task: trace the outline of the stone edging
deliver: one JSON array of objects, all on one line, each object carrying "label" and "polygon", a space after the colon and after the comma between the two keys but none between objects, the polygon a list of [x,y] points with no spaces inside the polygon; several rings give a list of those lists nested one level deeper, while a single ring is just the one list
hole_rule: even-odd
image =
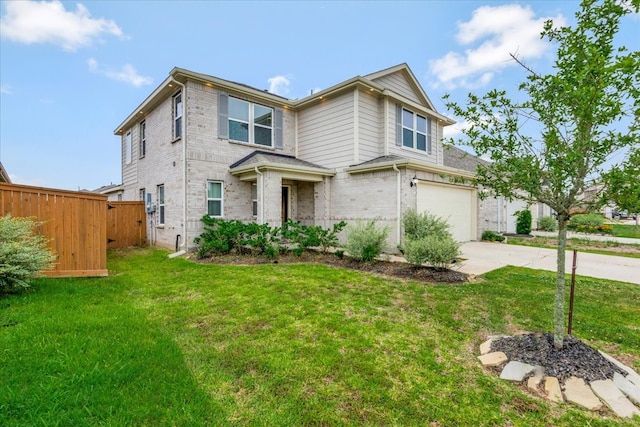
[{"label": "stone edging", "polygon": [[581,378],[571,377],[562,384],[554,377],[544,375],[544,368],[516,361],[510,361],[504,352],[491,352],[491,344],[493,340],[501,337],[493,337],[481,344],[478,358],[484,367],[501,369],[500,378],[517,383],[526,383],[527,388],[552,401],[560,403],[567,402],[575,404],[583,408],[594,411],[601,410],[604,404],[619,417],[630,418],[634,416],[640,416],[640,376],[631,368],[619,362],[605,353],[600,352],[605,358],[616,365],[627,374],[623,375],[616,372],[613,379],[593,381],[589,385]]}]

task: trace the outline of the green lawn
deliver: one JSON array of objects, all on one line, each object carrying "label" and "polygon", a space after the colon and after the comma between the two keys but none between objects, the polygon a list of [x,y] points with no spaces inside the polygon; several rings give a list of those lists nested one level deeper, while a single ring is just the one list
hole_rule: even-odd
[{"label": "green lawn", "polygon": [[636,225],[628,224],[612,224],[612,235],[616,237],[636,238],[640,239],[640,226],[636,227]]},{"label": "green lawn", "polygon": [[[0,425],[147,426],[244,425],[271,426],[329,425],[512,426],[631,426],[639,423],[605,418],[569,406],[552,404],[484,372],[476,358],[478,346],[490,334],[551,330],[554,273],[509,267],[490,273],[473,284],[439,285],[402,281],[315,264],[235,266],[197,264],[183,259],[168,259],[164,251],[141,249],[109,253],[109,278],[81,279],[39,279],[30,293],[0,298]],[[578,277],[573,334],[640,370],[640,286]]]}]

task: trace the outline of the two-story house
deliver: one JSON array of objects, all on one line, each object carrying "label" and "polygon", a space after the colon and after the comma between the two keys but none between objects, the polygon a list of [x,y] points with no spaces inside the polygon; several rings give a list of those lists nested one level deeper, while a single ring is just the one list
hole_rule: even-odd
[{"label": "two-story house", "polygon": [[476,188],[453,183],[452,177],[471,179],[473,172],[444,165],[442,140],[443,128],[454,122],[438,112],[408,66],[402,64],[365,76],[357,76],[301,99],[288,99],[238,83],[175,67],[169,75],[114,131],[122,140],[122,176],[123,200],[141,199],[147,201],[149,242],[168,247],[193,247],[193,241],[203,230],[201,219],[204,215],[279,225],[288,219],[329,227],[336,222],[375,218],[379,224],[390,228],[389,246],[393,249],[402,239],[402,215],[408,209],[425,210],[449,219],[455,239],[462,242],[478,238],[478,201]]}]

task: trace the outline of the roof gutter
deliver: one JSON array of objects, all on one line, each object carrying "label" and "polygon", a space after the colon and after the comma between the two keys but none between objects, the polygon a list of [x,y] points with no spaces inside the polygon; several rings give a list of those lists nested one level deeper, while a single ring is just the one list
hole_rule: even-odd
[{"label": "roof gutter", "polygon": [[419,162],[407,159],[383,162],[358,165],[346,168],[345,171],[352,174],[372,172],[382,170],[392,169],[396,166],[411,168],[421,171],[451,175],[472,180],[476,176],[473,173],[459,169]]}]

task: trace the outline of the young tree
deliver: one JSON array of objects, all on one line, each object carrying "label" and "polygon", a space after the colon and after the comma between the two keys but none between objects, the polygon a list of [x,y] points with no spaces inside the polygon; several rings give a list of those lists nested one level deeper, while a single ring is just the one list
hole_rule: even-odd
[{"label": "young tree", "polygon": [[640,218],[640,147],[636,147],[629,152],[628,156],[622,165],[616,165],[602,175],[602,181],[607,191],[602,198],[604,202],[614,203],[620,209],[636,214],[636,228]]},{"label": "young tree", "polygon": [[[467,106],[461,106],[445,97],[449,109],[471,125],[463,132],[466,138],[459,143],[472,147],[476,154],[492,159],[488,164],[479,164],[475,182],[495,195],[547,204],[557,213],[558,226],[557,271],[554,311],[554,345],[561,349],[564,340],[565,264],[566,232],[571,210],[580,206],[580,195],[593,177],[600,174],[610,155],[640,142],[640,52],[630,52],[624,47],[615,48],[614,41],[622,15],[640,10],[640,0],[583,0],[574,27],[554,27],[552,21],[546,21],[541,36],[558,45],[553,74],[539,75],[513,54],[512,58],[526,70],[527,80],[518,86],[525,99],[522,103],[510,99],[504,91],[493,90],[481,97],[469,93]],[[527,135],[524,130],[533,123],[538,123],[537,137]]]}]

